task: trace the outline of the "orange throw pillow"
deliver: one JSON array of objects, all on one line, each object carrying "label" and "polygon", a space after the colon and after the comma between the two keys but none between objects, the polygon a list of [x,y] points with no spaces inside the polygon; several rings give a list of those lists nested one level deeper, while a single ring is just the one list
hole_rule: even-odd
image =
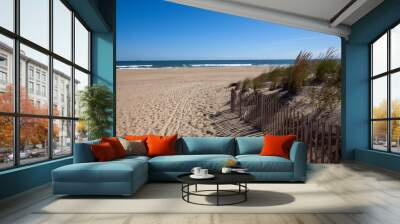
[{"label": "orange throw pillow", "polygon": [[264,138],[264,144],[262,149],[260,153],[260,155],[265,156],[278,156],[283,157],[289,159],[290,155],[290,149],[292,145],[296,138],[296,136],[294,135],[278,136],[269,135],[265,135]]},{"label": "orange throw pillow", "polygon": [[117,158],[117,155],[116,157],[115,152],[111,144],[107,142],[102,142],[104,143],[94,144],[91,145],[91,149],[97,161],[103,162],[105,161],[109,161]]},{"label": "orange throw pillow", "polygon": [[131,135],[127,135],[124,137],[126,140],[135,141],[139,141],[137,140],[142,141],[146,141],[148,136],[147,135],[139,136]]},{"label": "orange throw pillow", "polygon": [[137,136],[135,135],[127,135],[124,137],[126,140],[133,141],[143,141],[146,148],[148,151],[148,147],[146,141],[148,137],[148,135]]},{"label": "orange throw pillow", "polygon": [[112,147],[114,151],[117,158],[125,157],[126,155],[126,151],[121,143],[117,137],[103,137],[101,140],[101,142],[109,142]]},{"label": "orange throw pillow", "polygon": [[176,155],[176,145],[177,135],[169,136],[162,136],[150,135],[147,137],[148,155],[148,156],[155,157],[155,156],[168,155]]}]

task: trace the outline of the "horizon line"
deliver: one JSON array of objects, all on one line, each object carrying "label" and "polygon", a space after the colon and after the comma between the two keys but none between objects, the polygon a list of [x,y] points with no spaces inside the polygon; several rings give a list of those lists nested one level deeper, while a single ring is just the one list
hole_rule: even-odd
[{"label": "horizon line", "polygon": [[291,59],[142,59],[136,60],[138,59],[128,60],[116,60],[117,62],[121,62],[126,61],[124,62],[131,61],[166,61],[221,61],[234,60],[239,61],[239,60],[243,61],[248,60],[295,60],[295,58]]}]

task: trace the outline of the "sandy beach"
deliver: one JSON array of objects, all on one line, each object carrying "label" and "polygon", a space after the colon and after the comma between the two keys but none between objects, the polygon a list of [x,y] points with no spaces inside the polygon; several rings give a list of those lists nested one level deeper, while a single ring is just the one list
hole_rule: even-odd
[{"label": "sandy beach", "polygon": [[215,127],[215,115],[219,114],[229,109],[230,90],[227,88],[230,83],[245,79],[254,77],[270,69],[267,67],[208,67],[204,68],[170,68],[148,69],[117,69],[117,135],[134,134],[153,134],[166,135],[178,133],[181,136],[190,136],[225,135],[230,133],[222,132]]}]

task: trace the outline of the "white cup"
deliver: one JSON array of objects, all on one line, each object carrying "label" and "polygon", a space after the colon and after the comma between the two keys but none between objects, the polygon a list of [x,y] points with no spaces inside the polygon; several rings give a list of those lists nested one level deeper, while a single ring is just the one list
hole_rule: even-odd
[{"label": "white cup", "polygon": [[200,176],[207,176],[208,174],[208,169],[201,169],[200,172]]},{"label": "white cup", "polygon": [[225,173],[229,173],[233,170],[231,168],[227,167],[222,167],[222,168],[221,172],[225,174]]},{"label": "white cup", "polygon": [[194,167],[195,168],[192,168],[191,172],[195,175],[197,175],[198,176],[202,174],[200,173],[202,169],[202,167]]}]

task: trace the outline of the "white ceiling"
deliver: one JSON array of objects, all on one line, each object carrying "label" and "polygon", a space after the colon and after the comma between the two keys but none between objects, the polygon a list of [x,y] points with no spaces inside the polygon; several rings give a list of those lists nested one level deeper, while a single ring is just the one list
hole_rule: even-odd
[{"label": "white ceiling", "polygon": [[168,0],[176,3],[220,12],[240,16],[296,27],[343,37],[347,38],[351,31],[350,26],[382,2],[384,0]]},{"label": "white ceiling", "polygon": [[348,3],[351,1],[349,0],[250,0],[230,0],[233,2],[250,5],[256,7],[266,8],[273,9],[281,11],[285,11],[289,13],[305,16],[321,19],[327,20],[328,21]]}]

